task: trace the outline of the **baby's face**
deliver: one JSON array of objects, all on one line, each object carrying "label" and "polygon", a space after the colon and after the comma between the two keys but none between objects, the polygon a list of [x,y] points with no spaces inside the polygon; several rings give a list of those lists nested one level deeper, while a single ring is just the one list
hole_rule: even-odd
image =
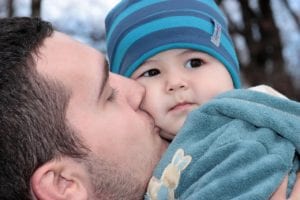
[{"label": "baby's face", "polygon": [[172,139],[183,124],[189,112],[221,93],[234,88],[230,74],[224,66],[218,60],[207,54],[196,51],[184,49],[173,49],[158,54],[149,59],[135,71],[132,77],[146,88],[146,95],[143,103],[142,108],[146,110],[152,115],[155,120],[156,125],[162,129],[161,135],[168,139]]}]

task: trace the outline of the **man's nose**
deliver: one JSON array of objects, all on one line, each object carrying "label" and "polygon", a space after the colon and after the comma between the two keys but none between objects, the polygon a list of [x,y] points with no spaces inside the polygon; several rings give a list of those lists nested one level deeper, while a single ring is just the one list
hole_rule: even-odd
[{"label": "man's nose", "polygon": [[130,83],[130,92],[128,92],[127,99],[128,102],[133,109],[136,110],[140,109],[140,107],[144,98],[146,93],[145,89],[142,85],[137,82],[133,80],[129,79]]},{"label": "man's nose", "polygon": [[135,110],[139,109],[143,99],[145,95],[145,88],[141,85],[135,81],[125,77],[112,73],[110,74],[111,80],[111,85],[117,89],[118,91],[118,95],[127,103]]}]

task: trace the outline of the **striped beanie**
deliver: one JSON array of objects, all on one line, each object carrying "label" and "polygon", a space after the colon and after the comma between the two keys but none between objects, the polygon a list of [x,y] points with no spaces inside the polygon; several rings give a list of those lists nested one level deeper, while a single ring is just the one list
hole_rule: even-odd
[{"label": "striped beanie", "polygon": [[191,49],[207,53],[220,61],[227,69],[231,75],[235,88],[240,88],[239,65],[235,50],[230,36],[228,32],[227,23],[224,16],[214,0],[122,0],[119,4],[110,11],[105,20],[106,32],[107,52],[112,72],[130,77],[136,69],[148,59],[160,52],[172,49]]}]

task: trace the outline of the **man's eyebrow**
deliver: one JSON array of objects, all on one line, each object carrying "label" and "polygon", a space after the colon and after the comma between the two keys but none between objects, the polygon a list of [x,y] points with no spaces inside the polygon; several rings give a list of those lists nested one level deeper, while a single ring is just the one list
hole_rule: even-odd
[{"label": "man's eyebrow", "polygon": [[100,86],[98,98],[99,100],[100,98],[101,97],[104,90],[106,84],[107,84],[109,76],[109,69],[107,60],[105,60],[104,63],[103,72],[102,70],[103,74]]}]

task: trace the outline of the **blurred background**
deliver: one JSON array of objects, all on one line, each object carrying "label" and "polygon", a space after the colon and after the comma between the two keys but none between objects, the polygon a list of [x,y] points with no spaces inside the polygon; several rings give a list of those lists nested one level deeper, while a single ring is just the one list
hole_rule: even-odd
[{"label": "blurred background", "polygon": [[[218,0],[217,2],[227,17],[231,33],[237,50],[240,63],[242,80],[245,87],[261,84],[266,84],[273,87],[290,98],[296,100],[300,101],[300,0]],[[21,16],[39,16],[46,20],[52,22],[56,29],[72,36],[76,39],[80,41],[91,45],[105,53],[105,42],[104,19],[107,13],[119,0],[0,0],[0,17]]]}]

